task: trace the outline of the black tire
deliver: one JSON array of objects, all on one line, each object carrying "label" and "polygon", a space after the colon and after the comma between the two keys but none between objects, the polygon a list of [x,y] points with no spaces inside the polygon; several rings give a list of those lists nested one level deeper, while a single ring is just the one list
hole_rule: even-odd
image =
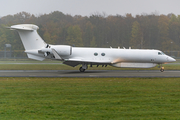
[{"label": "black tire", "polygon": [[84,70],[81,66],[79,69],[80,72],[84,72],[85,70],[85,68]]},{"label": "black tire", "polygon": [[164,72],[164,69],[160,69],[161,72]]}]

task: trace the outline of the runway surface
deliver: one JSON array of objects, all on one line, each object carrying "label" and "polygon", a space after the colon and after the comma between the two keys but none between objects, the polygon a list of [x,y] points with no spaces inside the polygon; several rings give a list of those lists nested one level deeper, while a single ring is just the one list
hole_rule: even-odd
[{"label": "runway surface", "polygon": [[88,70],[83,73],[81,73],[77,70],[0,70],[0,77],[97,77],[101,78],[112,77],[126,78],[131,77],[163,77],[180,77],[180,71],[177,71],[167,70],[163,72],[161,72],[158,70],[92,70]]}]

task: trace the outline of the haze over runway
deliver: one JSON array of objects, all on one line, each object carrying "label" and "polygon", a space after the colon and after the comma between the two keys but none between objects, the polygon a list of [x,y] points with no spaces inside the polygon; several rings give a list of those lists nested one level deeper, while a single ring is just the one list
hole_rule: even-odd
[{"label": "haze over runway", "polygon": [[65,14],[76,15],[89,16],[93,14],[97,14],[98,13],[106,15],[124,15],[127,13],[131,13],[134,17],[135,15],[148,14],[153,14],[151,13],[160,14],[164,14],[166,15],[170,13],[174,13],[176,15],[180,15],[179,4],[180,6],[180,1],[178,0],[126,0],[105,0],[107,1],[101,0],[50,0],[0,0],[1,5],[0,10],[0,17],[2,17],[8,15],[13,15],[20,12],[24,11],[35,15],[48,14],[54,11],[60,11],[64,13]]}]

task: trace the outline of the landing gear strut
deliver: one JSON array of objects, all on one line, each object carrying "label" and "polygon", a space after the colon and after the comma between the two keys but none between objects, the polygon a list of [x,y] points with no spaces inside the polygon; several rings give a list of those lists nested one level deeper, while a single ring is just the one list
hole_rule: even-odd
[{"label": "landing gear strut", "polygon": [[164,72],[164,67],[161,65],[159,65],[160,71],[163,72]]},{"label": "landing gear strut", "polygon": [[84,71],[88,68],[87,64],[84,64],[83,62],[82,67],[79,68],[80,73],[81,72],[86,72]]},{"label": "landing gear strut", "polygon": [[161,67],[160,71],[163,72],[164,72],[164,67]]}]

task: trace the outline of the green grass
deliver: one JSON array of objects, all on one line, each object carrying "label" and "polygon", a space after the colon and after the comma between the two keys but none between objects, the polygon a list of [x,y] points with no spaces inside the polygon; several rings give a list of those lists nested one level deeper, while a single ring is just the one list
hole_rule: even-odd
[{"label": "green grass", "polygon": [[146,119],[150,120],[159,119],[165,119],[169,120],[176,119],[176,120],[180,118],[180,78],[102,78],[36,78],[0,78],[0,120],[7,119],[19,120],[34,119],[43,120],[47,119],[58,120],[62,119],[66,120],[70,119],[81,120],[128,120],[132,119],[133,120]]}]

